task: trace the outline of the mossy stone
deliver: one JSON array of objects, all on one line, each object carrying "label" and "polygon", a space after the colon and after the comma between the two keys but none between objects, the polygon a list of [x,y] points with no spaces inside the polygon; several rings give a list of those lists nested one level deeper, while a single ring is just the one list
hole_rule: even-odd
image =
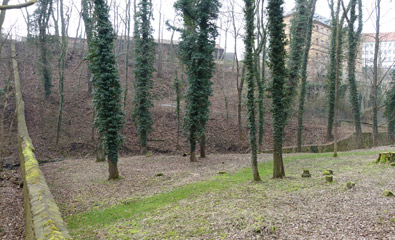
[{"label": "mossy stone", "polygon": [[160,176],[164,176],[164,174],[162,173],[158,173],[154,175],[158,177]]},{"label": "mossy stone", "polygon": [[327,170],[322,173],[324,175],[333,175],[333,171],[331,170]]},{"label": "mossy stone", "polygon": [[348,189],[350,189],[354,187],[355,186],[355,182],[348,181],[346,185]]},{"label": "mossy stone", "polygon": [[303,179],[304,178],[310,178],[311,176],[310,172],[308,171],[310,170],[303,170],[303,174],[301,175]]},{"label": "mossy stone", "polygon": [[328,175],[326,176],[325,177],[325,181],[328,182],[333,182],[333,176],[332,175]]},{"label": "mossy stone", "polygon": [[393,197],[394,195],[391,191],[387,189],[387,190],[384,191],[383,194],[385,197]]},{"label": "mossy stone", "polygon": [[379,156],[375,162],[376,163],[394,163],[395,161],[395,152],[383,152],[379,154]]},{"label": "mossy stone", "polygon": [[219,171],[218,174],[225,174],[227,172],[223,171]]}]

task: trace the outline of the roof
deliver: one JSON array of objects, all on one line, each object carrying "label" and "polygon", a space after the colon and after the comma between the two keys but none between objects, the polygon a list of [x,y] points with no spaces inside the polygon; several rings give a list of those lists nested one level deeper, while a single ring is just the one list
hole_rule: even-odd
[{"label": "roof", "polygon": [[[395,32],[381,32],[379,35],[379,39],[381,42],[390,41],[395,41]],[[376,33],[363,33],[362,36],[364,42],[373,42],[375,41],[375,37]]]}]

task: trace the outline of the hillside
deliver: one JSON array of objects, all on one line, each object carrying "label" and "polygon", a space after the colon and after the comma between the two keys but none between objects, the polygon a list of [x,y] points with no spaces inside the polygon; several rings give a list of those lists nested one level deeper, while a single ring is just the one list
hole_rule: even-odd
[{"label": "hillside", "polygon": [[[83,58],[82,49],[69,49],[65,82],[65,102],[60,143],[55,144],[59,102],[56,52],[52,51],[52,72],[53,82],[52,93],[49,98],[45,100],[43,88],[38,69],[38,52],[35,47],[26,43],[18,43],[17,48],[24,99],[26,103],[26,118],[29,131],[35,145],[38,159],[43,160],[61,159],[65,157],[79,156],[84,157],[94,154],[96,141],[92,129],[92,98],[88,92],[87,79],[87,65]],[[215,75],[212,80],[213,84],[213,95],[211,99],[210,118],[207,129],[208,153],[244,153],[249,151],[249,145],[247,139],[247,128],[244,117],[245,109],[243,103],[243,138],[239,139],[237,132],[237,96],[235,75],[230,62],[224,67],[219,64]],[[177,68],[181,72],[180,67],[171,59],[166,59],[163,63],[163,71],[160,77],[155,73],[153,94],[155,106],[152,110],[154,125],[154,131],[149,137],[150,150],[155,154],[181,154],[188,151],[188,146],[184,136],[180,136],[180,148],[177,149],[176,119],[174,93],[172,88],[173,70]],[[304,144],[318,144],[325,143],[326,120],[322,110],[316,107],[306,110],[305,117]],[[126,120],[123,131],[124,143],[121,154],[126,155],[135,155],[139,153],[136,130],[130,118],[133,90],[132,86],[133,76],[131,69],[127,105],[126,106]],[[272,134],[270,104],[271,99],[266,98],[265,103],[266,107],[265,122],[264,149],[270,149],[272,145]],[[284,146],[292,146],[296,144],[296,117],[294,116],[289,122],[286,128]],[[124,56],[121,52],[118,62],[122,86],[125,86]],[[340,131],[340,137],[345,137],[353,131],[351,124],[342,124]],[[229,119],[227,124],[224,98],[224,94],[228,97]],[[12,157],[16,160],[17,154]],[[131,62],[129,70],[133,67]]]}]

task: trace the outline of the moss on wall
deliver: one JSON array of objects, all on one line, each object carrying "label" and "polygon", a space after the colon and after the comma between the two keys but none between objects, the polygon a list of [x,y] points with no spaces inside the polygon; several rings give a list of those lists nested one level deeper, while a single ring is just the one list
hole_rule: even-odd
[{"label": "moss on wall", "polygon": [[57,206],[46,182],[43,174],[40,169],[34,154],[34,148],[31,140],[29,136],[26,124],[24,110],[24,104],[21,91],[18,69],[18,65],[16,59],[16,52],[13,43],[11,47],[14,74],[15,92],[15,97],[17,109],[18,147],[20,162],[24,184],[23,194],[24,200],[25,224],[26,239],[39,240],[58,240],[71,239]]}]

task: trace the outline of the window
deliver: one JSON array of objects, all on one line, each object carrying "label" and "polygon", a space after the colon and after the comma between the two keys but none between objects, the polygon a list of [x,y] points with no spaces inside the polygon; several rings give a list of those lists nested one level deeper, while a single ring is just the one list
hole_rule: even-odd
[{"label": "window", "polygon": [[316,53],[316,57],[318,60],[319,55],[318,57],[318,53]]},{"label": "window", "polygon": [[316,45],[318,45],[318,38],[316,38]]},{"label": "window", "polygon": [[321,46],[324,46],[324,43],[322,39],[321,42]]},{"label": "window", "polygon": [[319,29],[318,25],[316,25],[316,26],[316,30],[318,33]]}]

